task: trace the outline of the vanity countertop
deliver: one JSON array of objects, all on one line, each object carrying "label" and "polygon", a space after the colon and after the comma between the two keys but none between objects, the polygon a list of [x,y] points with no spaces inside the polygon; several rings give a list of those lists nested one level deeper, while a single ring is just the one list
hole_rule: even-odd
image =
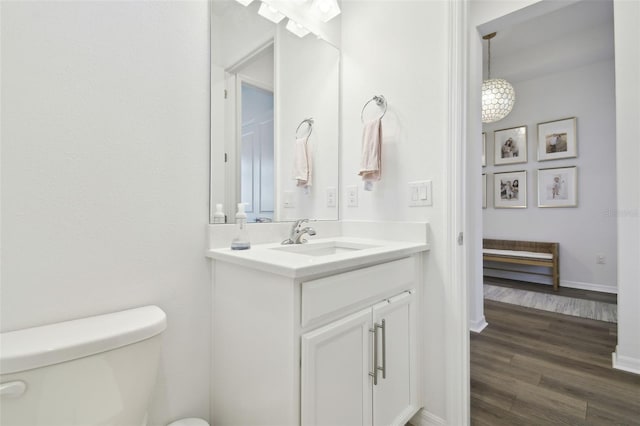
[{"label": "vanity countertop", "polygon": [[321,248],[329,244],[359,245],[370,246],[366,248],[316,256],[286,251],[288,249],[295,250],[299,247],[287,246],[277,243],[269,243],[253,245],[249,250],[232,250],[228,248],[211,249],[207,251],[207,257],[217,260],[236,264],[292,278],[304,278],[315,275],[336,272],[388,261],[411,255],[420,252],[429,250],[429,244],[422,242],[410,242],[348,237],[334,237],[330,238],[313,238],[301,247],[301,251],[312,250],[316,247]]}]

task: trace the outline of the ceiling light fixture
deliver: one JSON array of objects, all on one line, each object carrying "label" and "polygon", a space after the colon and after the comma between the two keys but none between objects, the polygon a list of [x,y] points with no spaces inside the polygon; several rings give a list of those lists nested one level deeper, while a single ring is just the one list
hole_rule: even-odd
[{"label": "ceiling light fixture", "polygon": [[286,16],[281,13],[274,7],[264,2],[263,1],[259,9],[258,14],[271,21],[277,24]]},{"label": "ceiling light fixture", "polygon": [[253,2],[255,0],[236,0],[236,1],[244,6],[247,6]]},{"label": "ceiling light fixture", "polygon": [[337,0],[314,0],[312,4],[312,8],[318,16],[320,20],[326,23],[341,13],[341,11],[338,5]]},{"label": "ceiling light fixture", "polygon": [[302,25],[296,22],[289,18],[286,27],[286,29],[301,38],[307,35],[310,31]]},{"label": "ceiling light fixture", "polygon": [[491,79],[491,52],[490,47],[491,39],[496,36],[496,32],[483,36],[483,39],[488,41],[488,79],[482,82],[482,123],[490,123],[498,121],[506,117],[511,111],[515,102],[515,91],[512,85],[504,79]]}]

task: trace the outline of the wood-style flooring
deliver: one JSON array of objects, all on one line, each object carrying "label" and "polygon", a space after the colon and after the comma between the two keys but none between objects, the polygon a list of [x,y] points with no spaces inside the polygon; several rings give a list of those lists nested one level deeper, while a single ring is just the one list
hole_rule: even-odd
[{"label": "wood-style flooring", "polygon": [[494,277],[484,276],[484,283],[487,284],[537,292],[562,296],[593,301],[616,304],[617,302],[617,294],[611,293],[597,292],[560,286],[558,291],[554,291],[552,285],[547,285]]},{"label": "wood-style flooring", "polygon": [[615,350],[617,329],[615,324],[589,319],[573,317],[489,300],[485,300],[485,316],[489,325],[481,334],[471,333],[471,425],[505,425],[640,425],[640,376],[613,369],[611,365],[611,353]]}]

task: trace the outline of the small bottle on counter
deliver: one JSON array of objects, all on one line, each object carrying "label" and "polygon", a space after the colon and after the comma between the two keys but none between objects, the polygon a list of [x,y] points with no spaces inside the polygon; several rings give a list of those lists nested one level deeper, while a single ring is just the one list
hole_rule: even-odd
[{"label": "small bottle on counter", "polygon": [[225,215],[223,211],[223,205],[219,203],[217,204],[216,205],[216,210],[213,216],[213,223],[216,224],[220,223],[222,224],[226,223],[226,219]]},{"label": "small bottle on counter", "polygon": [[238,210],[235,217],[236,219],[236,235],[233,239],[231,245],[231,250],[242,250],[249,249],[250,245],[248,232],[246,227],[247,225],[247,216],[245,212],[245,207],[244,203],[238,203],[237,207]]}]

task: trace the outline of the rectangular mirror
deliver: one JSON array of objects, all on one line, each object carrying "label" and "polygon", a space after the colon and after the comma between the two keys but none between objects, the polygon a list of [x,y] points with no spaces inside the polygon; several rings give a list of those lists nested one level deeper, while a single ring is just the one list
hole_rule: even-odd
[{"label": "rectangular mirror", "polygon": [[[213,0],[211,6],[211,167],[210,223],[233,223],[237,203],[244,203],[249,222],[276,222],[307,218],[321,220],[338,220],[339,154],[339,49],[311,33],[301,38],[287,30],[287,17],[276,25],[257,13],[262,2],[255,1],[246,7],[234,0]],[[310,185],[299,185],[294,176],[294,163],[301,158],[295,148],[305,144],[310,168]],[[215,214],[217,205],[222,213]]]}]

